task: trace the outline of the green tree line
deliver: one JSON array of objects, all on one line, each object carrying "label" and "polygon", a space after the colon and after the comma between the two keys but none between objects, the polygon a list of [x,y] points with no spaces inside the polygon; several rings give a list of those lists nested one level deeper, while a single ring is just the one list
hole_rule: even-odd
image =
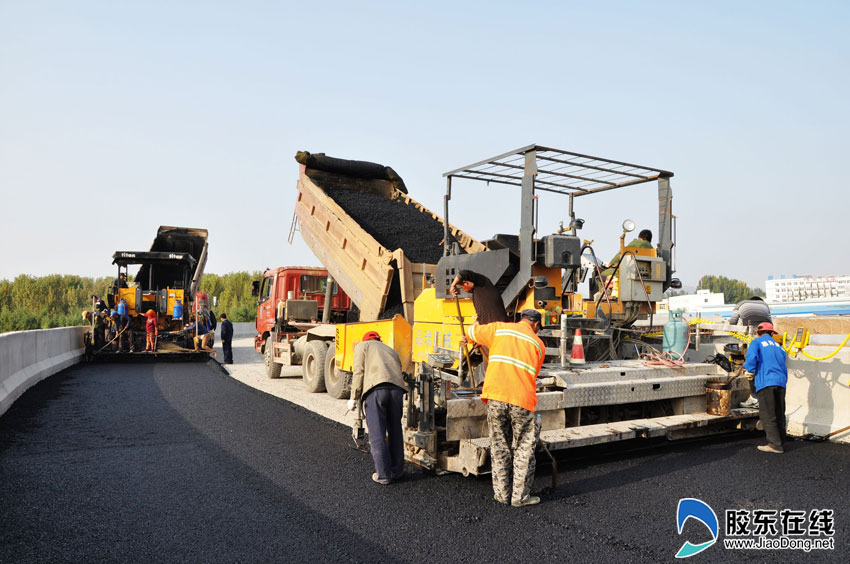
[{"label": "green tree line", "polygon": [[703,289],[707,289],[714,293],[724,293],[724,299],[726,304],[734,304],[742,300],[755,296],[764,297],[765,293],[762,289],[748,287],[745,282],[735,279],[731,279],[723,276],[705,275],[701,277],[697,287],[698,290]]},{"label": "green tree line", "polygon": [[251,296],[251,281],[262,279],[263,271],[258,271],[251,273],[243,271],[221,275],[205,274],[201,281],[200,290],[208,292],[210,296],[217,298],[217,304],[213,309],[218,316],[225,312],[232,322],[252,322],[256,320],[256,311],[257,303],[256,298]]},{"label": "green tree line", "polygon": [[[41,277],[21,275],[12,280],[0,280],[0,332],[17,331],[83,325],[82,310],[91,310],[91,295],[104,297],[111,288],[114,277],[101,277],[97,278],[55,274]],[[210,296],[219,298],[214,310],[217,314],[226,313],[232,321],[254,321],[256,314],[256,300],[251,295],[251,280],[260,280],[262,273],[235,272],[222,275],[205,274],[201,282],[201,290],[209,292]]]}]

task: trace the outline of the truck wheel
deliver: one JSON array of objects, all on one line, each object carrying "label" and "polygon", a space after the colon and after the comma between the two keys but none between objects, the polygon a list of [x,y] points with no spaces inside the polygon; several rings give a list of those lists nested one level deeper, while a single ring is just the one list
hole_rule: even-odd
[{"label": "truck wheel", "polygon": [[302,376],[307,390],[313,393],[316,393],[325,391],[325,381],[324,372],[325,368],[326,346],[324,341],[309,341],[306,346],[306,351],[302,361]]},{"label": "truck wheel", "polygon": [[344,371],[335,369],[335,344],[331,344],[327,351],[325,359],[325,383],[328,394],[337,399],[346,399],[349,397],[351,388],[351,373]]},{"label": "truck wheel", "polygon": [[265,341],[264,350],[264,360],[267,376],[271,379],[279,378],[283,366],[273,360],[273,344],[275,341],[276,337],[273,332]]}]

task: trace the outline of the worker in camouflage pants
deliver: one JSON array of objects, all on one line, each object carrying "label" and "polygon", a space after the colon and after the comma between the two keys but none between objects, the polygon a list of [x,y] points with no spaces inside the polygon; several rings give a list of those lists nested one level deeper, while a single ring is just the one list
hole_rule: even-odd
[{"label": "worker in camouflage pants", "polygon": [[535,450],[540,430],[535,413],[518,406],[494,400],[488,400],[487,417],[491,441],[491,454],[492,480],[495,499],[508,500],[512,498],[512,492],[523,492],[516,499],[527,499],[533,483],[536,465]]},{"label": "worker in camouflage pants", "polygon": [[486,403],[491,447],[491,459],[494,499],[500,503],[520,507],[540,503],[540,497],[529,495],[534,478],[535,462],[534,454],[539,434],[535,411],[537,402],[536,381],[545,357],[545,345],[536,334],[540,329],[542,316],[537,310],[522,310],[519,323],[494,322],[482,325],[478,323],[469,328],[461,343],[465,345],[467,341],[490,347],[490,361],[487,368],[481,398]]}]

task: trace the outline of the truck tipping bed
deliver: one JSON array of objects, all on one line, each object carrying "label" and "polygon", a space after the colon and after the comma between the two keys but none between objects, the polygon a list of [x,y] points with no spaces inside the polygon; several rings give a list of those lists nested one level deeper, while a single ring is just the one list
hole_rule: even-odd
[{"label": "truck tipping bed", "polygon": [[[434,274],[437,262],[442,255],[444,220],[411,198],[403,191],[404,185],[395,173],[384,175],[380,171],[390,168],[375,164],[299,153],[300,173],[297,185],[298,193],[295,211],[303,239],[329,272],[359,307],[361,321],[392,317],[394,313],[402,313],[409,322],[413,323],[413,302],[425,286],[425,278]],[[485,251],[483,244],[450,224],[449,231],[464,253]],[[326,159],[331,161],[333,166],[325,166]],[[350,171],[344,164],[351,163]]]},{"label": "truck tipping bed", "polygon": [[[196,261],[191,280],[186,281],[184,289],[192,299],[199,288],[207,257],[208,241],[208,233],[207,229],[166,226],[160,226],[150,249],[151,252],[169,252],[180,253],[185,252],[191,255]],[[144,290],[158,290],[169,286],[173,287],[175,281],[182,279],[182,271],[178,265],[170,266],[166,264],[155,265],[151,264],[142,264],[136,276],[136,280]]]}]

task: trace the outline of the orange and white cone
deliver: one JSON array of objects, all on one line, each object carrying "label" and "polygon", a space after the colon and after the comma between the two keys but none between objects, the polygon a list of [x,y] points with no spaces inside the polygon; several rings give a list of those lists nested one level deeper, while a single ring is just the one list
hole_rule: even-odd
[{"label": "orange and white cone", "polygon": [[583,346],[582,338],[580,329],[576,329],[573,346],[572,346],[570,362],[572,364],[585,364],[585,356]]}]

